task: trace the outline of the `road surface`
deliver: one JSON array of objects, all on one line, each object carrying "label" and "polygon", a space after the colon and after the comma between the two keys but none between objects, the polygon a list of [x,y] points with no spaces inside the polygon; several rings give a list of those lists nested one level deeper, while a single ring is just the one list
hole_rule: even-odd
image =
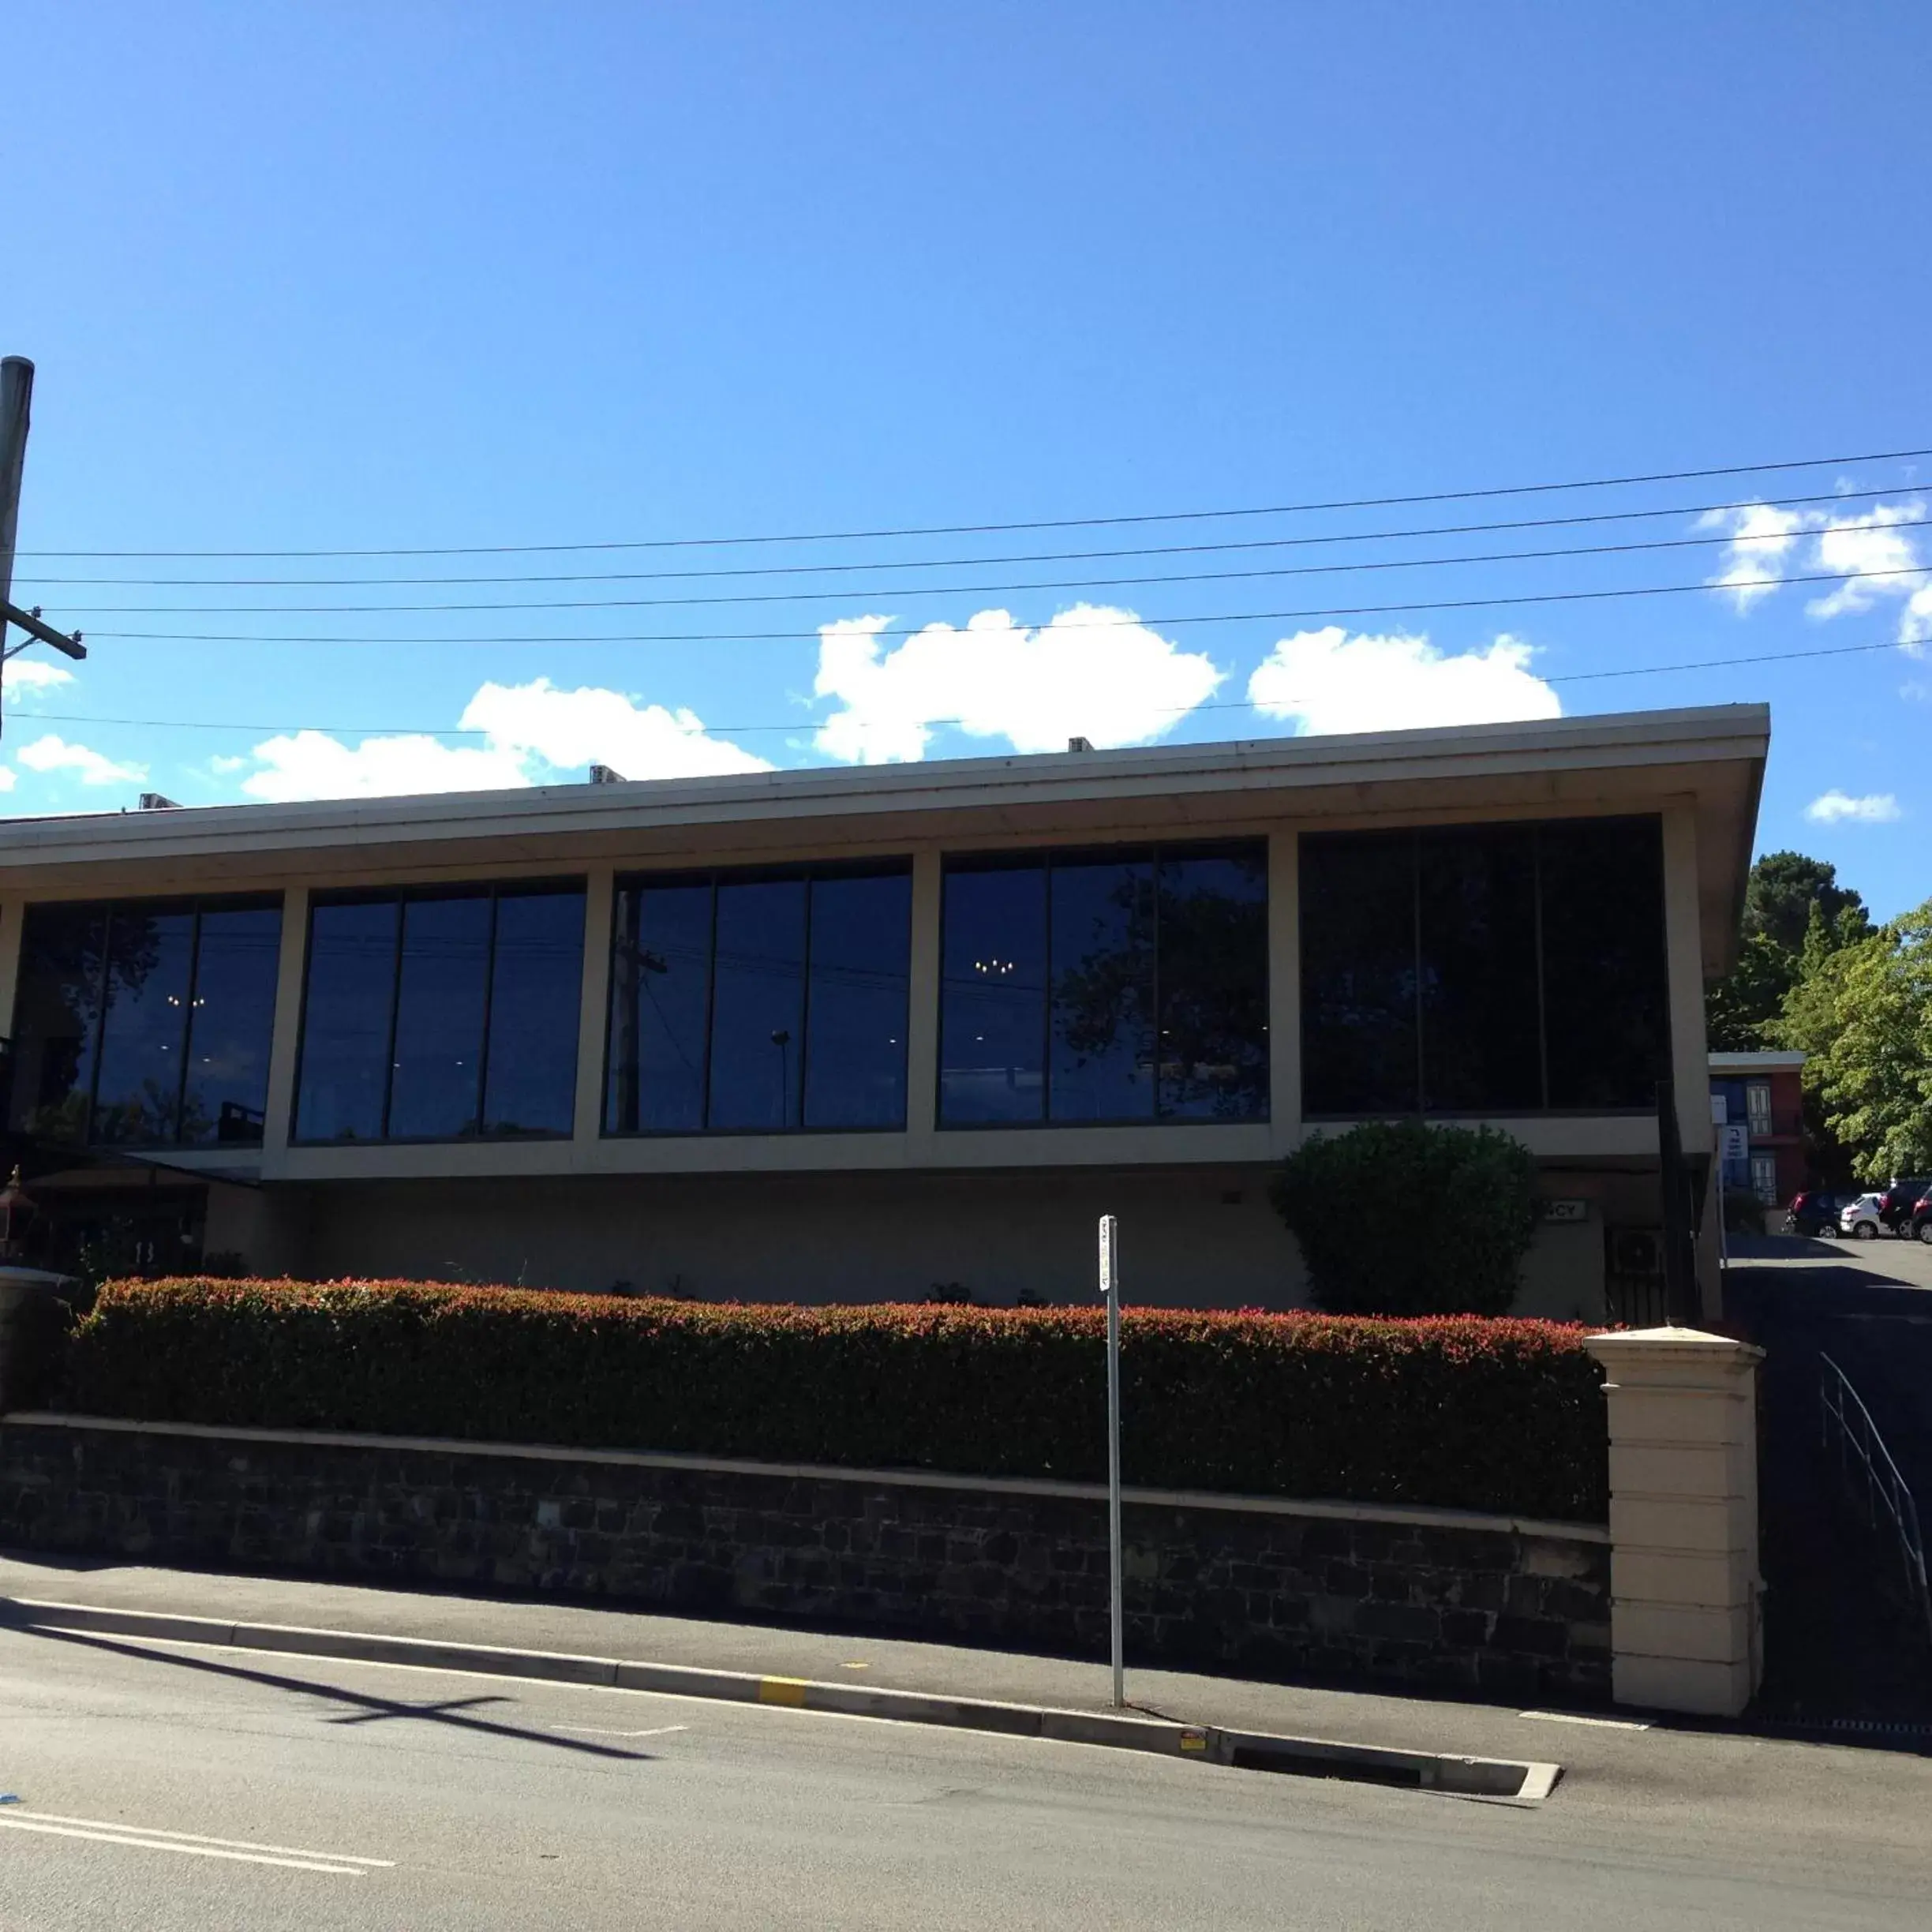
[{"label": "road surface", "polygon": [[1923,1928],[1932,1878],[1932,1765],[1921,1757],[1745,1738],[1594,1732],[1525,1722],[1526,1754],[1563,1758],[1566,1735],[1599,1748],[1537,1810],[1210,1767],[1124,1753],[572,1687],[63,1634],[0,1631],[0,1788],[20,1802],[0,1807],[0,1923],[9,1932],[228,1932],[527,1928],[1102,1928],[1490,1927]]}]

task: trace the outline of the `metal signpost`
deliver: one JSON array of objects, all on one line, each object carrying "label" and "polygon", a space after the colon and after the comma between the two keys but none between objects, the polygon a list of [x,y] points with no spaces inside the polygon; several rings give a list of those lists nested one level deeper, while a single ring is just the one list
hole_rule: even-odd
[{"label": "metal signpost", "polygon": [[1111,1672],[1113,1707],[1124,1708],[1123,1555],[1120,1436],[1120,1286],[1118,1219],[1110,1215],[1102,1217],[1099,1225],[1099,1290],[1106,1312],[1106,1349]]}]

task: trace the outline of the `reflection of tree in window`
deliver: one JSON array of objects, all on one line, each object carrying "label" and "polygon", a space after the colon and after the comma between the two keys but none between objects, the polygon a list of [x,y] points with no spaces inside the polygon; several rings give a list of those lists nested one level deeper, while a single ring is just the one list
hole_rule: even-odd
[{"label": "reflection of tree in window", "polygon": [[1163,856],[1159,867],[1159,966],[1161,1082],[1159,1107],[1164,1116],[1232,1119],[1267,1118],[1268,1103],[1266,867],[1264,853],[1258,850],[1225,856]]},{"label": "reflection of tree in window", "polygon": [[192,1144],[218,1139],[259,1143],[279,940],[279,902],[262,900],[42,905],[27,908],[15,1018],[16,1069],[9,1124],[45,1139],[134,1145]]}]

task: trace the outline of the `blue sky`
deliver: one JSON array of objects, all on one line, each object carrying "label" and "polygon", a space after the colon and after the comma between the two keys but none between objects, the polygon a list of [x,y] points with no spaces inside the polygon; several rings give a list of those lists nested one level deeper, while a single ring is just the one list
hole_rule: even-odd
[{"label": "blue sky", "polygon": [[[58,6],[15,0],[0,159],[7,227],[0,346],[39,365],[19,544],[24,552],[312,550],[560,545],[1025,522],[1301,504],[1908,450],[1932,444],[1921,344],[1932,256],[1910,157],[1923,143],[1932,18],[1924,6]],[[12,667],[0,759],[0,811],[115,810],[152,788],[187,803],[575,777],[595,758],[635,777],[784,764],[1234,736],[1767,698],[1775,724],[1760,844],[1818,852],[1888,915],[1925,896],[1932,689],[1932,593],[1906,571],[1932,556],[1932,463],[1921,459],[1376,510],[803,545],[352,559],[21,556],[15,596],[88,633],[92,654],[66,683],[39,648]],[[1697,582],[1752,571],[1833,582],[1642,598],[1260,619],[1237,616]],[[1695,538],[1679,549],[1157,584],[1150,578]],[[1406,537],[1373,533],[1636,510],[1672,512],[1624,522]],[[1844,655],[1608,679],[1632,667],[1827,649]],[[347,605],[576,603],[578,609],[350,611]],[[602,582],[460,585],[344,581],[543,575]],[[642,574],[805,565],[819,574],[670,578]],[[1822,502],[1701,519],[1705,506],[1810,495]],[[1276,548],[1151,556],[1151,547],[1262,541]],[[764,601],[611,606],[610,599],[759,597]],[[1127,549],[1114,560],[991,561]],[[159,586],[161,577],[284,581]]]}]

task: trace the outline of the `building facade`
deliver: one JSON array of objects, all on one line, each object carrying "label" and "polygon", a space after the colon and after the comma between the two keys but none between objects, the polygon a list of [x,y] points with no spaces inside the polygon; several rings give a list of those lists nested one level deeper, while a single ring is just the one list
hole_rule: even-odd
[{"label": "building facade", "polygon": [[1525,1311],[1601,1316],[1623,1237],[1658,1223],[1658,1081],[1669,1080],[1686,1155],[1709,1160],[1702,986],[1729,964],[1769,735],[1765,712],[1748,706],[1450,729],[438,796],[12,822],[0,831],[0,1010],[13,1013],[6,1122],[54,1234],[145,1225],[154,1265],[203,1249],[301,1276],[408,1275],[755,1299],[1085,1299],[1096,1216],[1121,1215],[1130,1297],[1173,1305],[1294,1306],[1304,1297],[1298,1256],[1266,1196],[1271,1168],[1308,1134],[1402,1114],[1500,1125],[1537,1154],[1550,1202],[1521,1299]]},{"label": "building facade", "polygon": [[[1805,1057],[1801,1052],[1766,1051],[1713,1052],[1710,1057],[1710,1090],[1713,1098],[1713,1122],[1731,1128],[1728,1148],[1720,1149],[1724,1188],[1770,1207],[1787,1203],[1804,1186],[1807,1177],[1801,1081]],[[1718,1103],[1723,1106],[1724,1120],[1718,1121]]]}]

